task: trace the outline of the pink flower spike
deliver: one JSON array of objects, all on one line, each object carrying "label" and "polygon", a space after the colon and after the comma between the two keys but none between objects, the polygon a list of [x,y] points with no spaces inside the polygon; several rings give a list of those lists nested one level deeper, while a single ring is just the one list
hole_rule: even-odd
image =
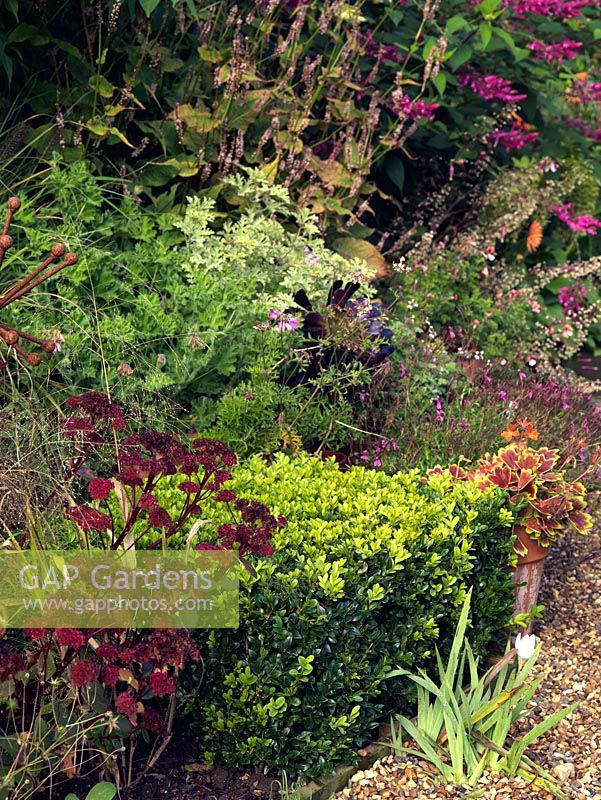
[{"label": "pink flower spike", "polygon": [[552,206],[552,210],[560,220],[570,228],[574,232],[594,236],[601,227],[601,221],[589,215],[585,215],[575,216],[570,202],[566,204]]},{"label": "pink flower spike", "polygon": [[467,87],[487,101],[499,101],[505,103],[516,103],[526,98],[526,94],[519,93],[511,87],[510,81],[493,74],[482,75],[472,72],[461,75],[458,79],[460,85]]},{"label": "pink flower spike", "polygon": [[532,41],[527,45],[536,59],[543,60],[548,64],[555,62],[559,63],[565,60],[570,60],[575,59],[583,45],[577,41],[567,39],[558,43],[547,44],[537,41]]}]

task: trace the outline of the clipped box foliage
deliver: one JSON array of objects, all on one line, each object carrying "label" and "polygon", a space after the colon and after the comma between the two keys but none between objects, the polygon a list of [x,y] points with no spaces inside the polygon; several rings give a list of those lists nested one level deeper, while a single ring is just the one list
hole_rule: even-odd
[{"label": "clipped box foliage", "polygon": [[[208,753],[218,761],[237,766],[260,766],[311,776],[323,775],[341,761],[350,761],[387,713],[411,706],[411,686],[401,678],[387,679],[387,673],[398,665],[412,670],[428,665],[437,644],[443,652],[449,647],[467,588],[474,587],[472,645],[481,653],[511,616],[512,594],[509,566],[512,556],[511,514],[504,494],[492,489],[481,491],[469,483],[453,484],[446,474],[423,479],[417,471],[390,476],[358,466],[342,473],[334,462],[303,455],[294,459],[280,454],[271,465],[256,456],[235,470],[232,487],[241,494],[258,498],[290,523],[275,533],[275,556],[255,562],[256,575],[244,572],[241,587],[239,630],[210,632],[202,642],[202,678],[194,710]],[[204,511],[207,518],[227,514],[224,506]]]}]

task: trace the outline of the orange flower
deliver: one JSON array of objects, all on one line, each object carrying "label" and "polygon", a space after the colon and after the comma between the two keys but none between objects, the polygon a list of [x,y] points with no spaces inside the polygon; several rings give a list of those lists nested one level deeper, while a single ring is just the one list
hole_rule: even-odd
[{"label": "orange flower", "polygon": [[503,439],[508,442],[511,442],[513,438],[520,438],[520,432],[516,428],[515,423],[510,423],[507,429],[500,434]]},{"label": "orange flower", "polygon": [[526,242],[527,251],[531,253],[538,249],[542,241],[543,235],[543,228],[539,220],[533,220],[529,228],[528,234]]}]

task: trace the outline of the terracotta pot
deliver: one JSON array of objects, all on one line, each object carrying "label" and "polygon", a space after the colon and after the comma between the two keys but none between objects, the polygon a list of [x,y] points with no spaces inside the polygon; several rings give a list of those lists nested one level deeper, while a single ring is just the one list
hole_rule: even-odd
[{"label": "terracotta pot", "polygon": [[[515,525],[514,531],[520,543],[524,545],[527,551],[526,555],[518,555],[518,562],[513,574],[514,590],[514,614],[527,613],[536,605],[540,588],[545,560],[549,551],[549,547],[543,547],[530,537],[526,532],[523,526]],[[531,633],[532,624],[526,629],[526,633]]]},{"label": "terracotta pot", "polygon": [[535,562],[546,558],[549,552],[549,547],[544,547],[526,533],[524,526],[520,525],[514,525],[514,531],[520,544],[527,549],[526,555],[518,554],[518,566]]}]

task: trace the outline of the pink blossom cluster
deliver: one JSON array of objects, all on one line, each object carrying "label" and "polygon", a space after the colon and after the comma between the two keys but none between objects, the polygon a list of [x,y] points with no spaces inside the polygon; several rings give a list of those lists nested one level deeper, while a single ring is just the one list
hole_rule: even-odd
[{"label": "pink blossom cluster", "polygon": [[521,127],[515,124],[508,130],[497,130],[493,131],[490,138],[493,146],[502,146],[506,152],[510,152],[520,150],[534,142],[538,137],[538,133],[534,132],[527,133],[523,131]]},{"label": "pink blossom cluster", "polygon": [[585,79],[579,79],[574,81],[572,88],[572,93],[575,100],[581,103],[597,103],[601,102],[601,82],[592,82]]},{"label": "pink blossom cluster", "polygon": [[481,75],[471,72],[459,76],[459,81],[460,85],[468,87],[475,93],[479,95],[486,100],[491,101],[495,100],[507,103],[516,103],[524,99],[527,95],[519,93],[512,88],[510,81],[493,74]]},{"label": "pink blossom cluster", "polygon": [[575,215],[571,203],[560,205],[554,205],[551,210],[556,214],[558,218],[568,226],[573,232],[585,234],[594,236],[601,227],[601,221],[589,215]]},{"label": "pink blossom cluster", "polygon": [[400,63],[405,59],[405,54],[396,45],[386,44],[382,44],[375,40],[372,30],[367,30],[363,38],[363,44],[365,48],[365,52],[368,57],[376,58],[384,61],[388,61],[396,63]]},{"label": "pink blossom cluster", "polygon": [[583,303],[587,298],[588,294],[586,289],[582,283],[563,287],[558,292],[558,300],[561,306],[563,314],[569,317],[576,316],[583,307]]},{"label": "pink blossom cluster", "polygon": [[586,120],[579,118],[565,120],[569,125],[579,131],[584,136],[592,140],[592,141],[601,142],[601,128],[590,124]]},{"label": "pink blossom cluster", "polygon": [[364,462],[372,461],[371,466],[376,469],[380,468],[382,465],[382,458],[388,453],[397,451],[398,445],[396,439],[390,439],[382,438],[374,449],[372,453],[365,449],[360,456],[360,460]]},{"label": "pink blossom cluster", "polygon": [[276,321],[276,330],[280,333],[287,331],[293,331],[297,330],[301,319],[297,316],[292,316],[284,312],[279,311],[276,309],[270,309],[268,316],[270,320]]},{"label": "pink blossom cluster", "polygon": [[526,17],[533,14],[564,20],[577,18],[581,16],[583,8],[591,4],[589,0],[505,0],[504,6],[509,8],[519,17]]},{"label": "pink blossom cluster", "polygon": [[404,114],[414,120],[421,118],[427,119],[431,121],[435,119],[435,111],[439,108],[440,104],[436,103],[429,103],[423,100],[412,100],[408,95],[404,94],[395,97],[395,110]]},{"label": "pink blossom cluster", "polygon": [[574,59],[578,54],[582,47],[582,43],[575,40],[567,39],[561,42],[546,44],[535,40],[529,43],[528,47],[535,57],[544,61],[548,64],[561,61]]}]

